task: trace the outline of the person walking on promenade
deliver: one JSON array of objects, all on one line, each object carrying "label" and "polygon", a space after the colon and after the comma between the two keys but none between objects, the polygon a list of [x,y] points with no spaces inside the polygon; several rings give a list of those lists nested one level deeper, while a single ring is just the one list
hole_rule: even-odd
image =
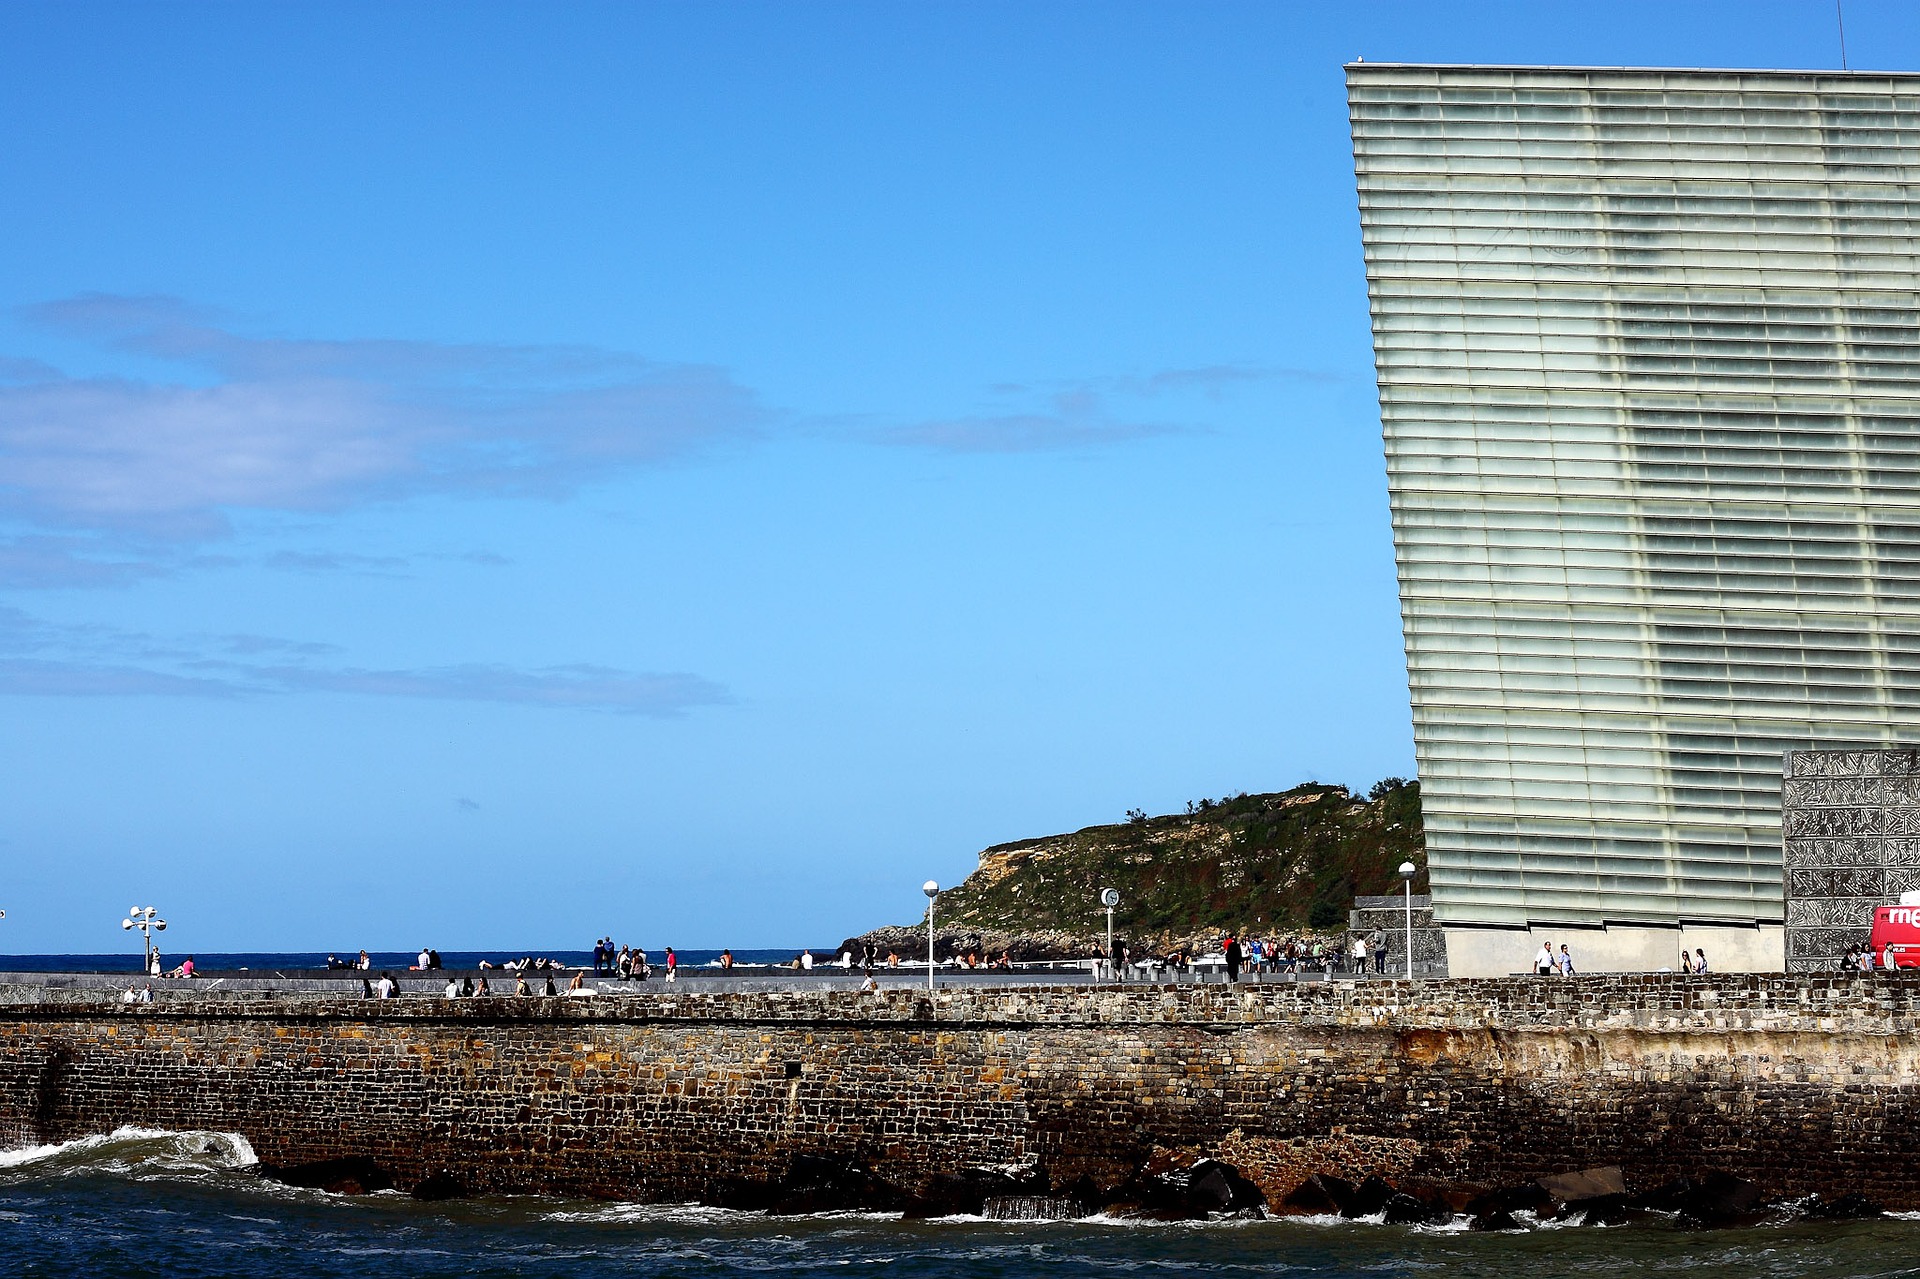
[{"label": "person walking on promenade", "polygon": [[399,988],[397,983],[391,975],[383,972],[376,986],[378,997],[383,1000],[388,1000],[396,998]]},{"label": "person walking on promenade", "polygon": [[544,992],[545,996],[552,997],[558,995],[558,991],[555,985],[552,970],[546,970],[544,985]]},{"label": "person walking on promenade", "polygon": [[456,999],[460,997],[460,989],[458,979],[449,974],[444,991],[444,997],[450,999]]},{"label": "person walking on promenade", "polygon": [[491,995],[490,984],[484,972],[480,977],[477,987],[469,991],[475,997],[485,997]]},{"label": "person walking on promenade", "polygon": [[528,985],[524,971],[517,971],[515,993],[516,997],[524,997],[532,995]]},{"label": "person walking on promenade", "polygon": [[1236,937],[1229,933],[1223,939],[1222,947],[1229,984],[1237,983],[1243,959],[1242,947]]},{"label": "person walking on promenade", "polygon": [[1363,975],[1367,972],[1368,948],[1364,935],[1355,933],[1351,945],[1352,967],[1356,975]]},{"label": "person walking on promenade", "polygon": [[1374,963],[1374,972],[1378,975],[1384,975],[1389,951],[1387,933],[1380,929],[1375,929],[1371,938]]},{"label": "person walking on promenade", "polygon": [[665,950],[666,983],[676,983],[677,975],[677,956],[674,948],[668,946]]},{"label": "person walking on promenade", "polygon": [[1555,960],[1550,942],[1543,941],[1534,959],[1534,968],[1537,975],[1551,975],[1555,970]]},{"label": "person walking on promenade", "polygon": [[1569,978],[1575,975],[1574,964],[1567,944],[1563,943],[1556,958],[1556,963],[1560,977]]},{"label": "person walking on promenade", "polygon": [[1109,960],[1111,967],[1111,979],[1118,982],[1126,981],[1125,973],[1128,949],[1124,938],[1116,937],[1113,942],[1112,950]]},{"label": "person walking on promenade", "polygon": [[1707,959],[1702,948],[1696,948],[1694,961],[1692,967],[1694,973],[1703,975],[1709,973],[1709,967]]}]

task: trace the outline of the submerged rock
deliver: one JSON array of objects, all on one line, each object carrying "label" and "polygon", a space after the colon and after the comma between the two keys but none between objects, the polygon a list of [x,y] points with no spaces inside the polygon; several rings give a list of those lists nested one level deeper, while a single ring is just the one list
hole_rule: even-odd
[{"label": "submerged rock", "polygon": [[936,1174],[906,1208],[905,1214],[909,1219],[959,1215],[989,1215],[985,1209],[990,1201],[1012,1201],[1037,1197],[1045,1192],[1044,1179],[1018,1179],[1005,1172],[991,1169],[969,1168]]},{"label": "submerged rock", "polygon": [[466,1182],[457,1173],[443,1169],[434,1172],[416,1184],[410,1192],[413,1198],[424,1201],[437,1201],[467,1197],[470,1192]]},{"label": "submerged rock", "polygon": [[1855,1220],[1877,1218],[1885,1215],[1885,1210],[1877,1203],[1863,1195],[1849,1192],[1828,1202],[1816,1194],[1800,1207],[1803,1217],[1819,1220]]},{"label": "submerged rock", "polygon": [[1677,1178],[1638,1199],[1638,1206],[1653,1210],[1676,1213],[1685,1224],[1713,1228],[1754,1224],[1764,1216],[1769,1204],[1758,1186],[1730,1174],[1714,1170],[1697,1179],[1685,1177]]},{"label": "submerged rock", "polygon": [[1389,1203],[1397,1193],[1393,1186],[1377,1175],[1368,1177],[1358,1185],[1341,1210],[1340,1215],[1347,1218],[1357,1218],[1368,1217],[1384,1213]]},{"label": "submerged rock", "polygon": [[897,1188],[855,1160],[832,1156],[796,1154],[766,1209],[772,1215],[799,1215],[837,1211],[899,1211],[905,1208],[907,1197]]},{"label": "submerged rock", "polygon": [[1119,1214],[1169,1220],[1199,1219],[1216,1214],[1263,1214],[1267,1202],[1259,1187],[1231,1165],[1216,1159],[1202,1159],[1188,1168],[1137,1176],[1113,1196],[1110,1207]]},{"label": "submerged rock", "polygon": [[289,1185],[347,1195],[360,1195],[394,1188],[394,1180],[389,1172],[369,1156],[348,1156],[333,1159],[285,1165],[263,1163],[256,1166],[258,1175],[266,1179]]},{"label": "submerged rock", "polygon": [[1290,1215],[1340,1215],[1356,1189],[1352,1182],[1329,1174],[1313,1174],[1284,1197],[1278,1207],[1279,1212]]}]

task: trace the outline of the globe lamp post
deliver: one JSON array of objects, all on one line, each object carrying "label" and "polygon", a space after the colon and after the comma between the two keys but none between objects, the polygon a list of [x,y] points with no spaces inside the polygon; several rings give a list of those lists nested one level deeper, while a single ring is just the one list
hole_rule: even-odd
[{"label": "globe lamp post", "polygon": [[929,949],[929,963],[928,978],[930,991],[935,990],[935,967],[934,934],[935,908],[940,888],[936,881],[930,880],[923,883],[923,890],[929,901],[927,910]]},{"label": "globe lamp post", "polygon": [[1401,863],[1398,871],[1404,882],[1405,906],[1406,970],[1407,979],[1411,980],[1413,976],[1413,940],[1411,898],[1411,884],[1416,872],[1416,867],[1411,861]]}]

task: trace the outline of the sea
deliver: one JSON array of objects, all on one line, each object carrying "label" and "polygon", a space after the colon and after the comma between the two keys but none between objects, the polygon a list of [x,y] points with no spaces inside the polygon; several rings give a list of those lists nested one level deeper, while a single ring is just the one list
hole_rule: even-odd
[{"label": "sea", "polygon": [[[243,971],[257,974],[326,968],[330,956],[349,962],[358,959],[358,948],[327,952],[203,952],[163,949],[163,961],[169,969],[191,954],[201,974]],[[102,953],[0,955],[0,972],[140,973],[145,959],[136,936],[134,949],[124,952]],[[443,967],[456,970],[476,968],[483,960],[493,965],[528,957],[553,959],[570,967],[591,966],[591,950],[535,950],[440,951]],[[806,948],[799,947],[734,950],[735,967],[786,965]],[[372,971],[393,970],[402,972],[417,962],[419,950],[401,952],[369,951]],[[721,950],[676,950],[677,963],[688,967],[719,966]],[[810,949],[821,963],[835,955],[838,941]],[[648,948],[648,960],[656,966],[664,962],[664,948]]]},{"label": "sea", "polygon": [[[937,1279],[1162,1275],[1460,1279],[1587,1279],[1617,1275],[1816,1277],[1920,1275],[1920,1213],[1860,1222],[1782,1221],[1753,1228],[1693,1231],[1663,1220],[1611,1228],[1526,1220],[1526,1230],[1492,1234],[1468,1232],[1463,1221],[1424,1227],[1322,1218],[1160,1223],[1104,1218],[1075,1221],[994,1221],[964,1217],[915,1222],[865,1213],[782,1218],[686,1205],[638,1205],[527,1194],[425,1203],[396,1192],[351,1197],[279,1185],[256,1176],[254,1152],[238,1134],[126,1129],[59,1144],[0,1151],[0,1276],[280,1278],[287,1276],[506,1277],[879,1276]],[[208,956],[199,957],[208,967],[313,968],[313,955]],[[54,971],[54,963],[31,969],[17,956],[0,958],[0,969]],[[511,956],[446,953],[447,963]],[[401,966],[411,955],[374,955],[378,965]],[[795,952],[778,950],[753,953],[781,963]],[[36,957],[78,967],[76,956]]]}]

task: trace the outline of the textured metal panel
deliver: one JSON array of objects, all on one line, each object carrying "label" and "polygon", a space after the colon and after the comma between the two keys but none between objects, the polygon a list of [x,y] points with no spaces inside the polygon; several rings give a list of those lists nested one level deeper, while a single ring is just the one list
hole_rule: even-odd
[{"label": "textured metal panel", "polygon": [[1877,755],[1920,724],[1920,76],[1352,65],[1349,100],[1435,918],[1444,923],[1781,921],[1781,762],[1787,750],[1857,745],[1789,765],[1789,779],[1854,808],[1813,809],[1794,839],[1820,839],[1827,866],[1852,865],[1845,841],[1920,834],[1919,792],[1868,794],[1894,773]]}]

